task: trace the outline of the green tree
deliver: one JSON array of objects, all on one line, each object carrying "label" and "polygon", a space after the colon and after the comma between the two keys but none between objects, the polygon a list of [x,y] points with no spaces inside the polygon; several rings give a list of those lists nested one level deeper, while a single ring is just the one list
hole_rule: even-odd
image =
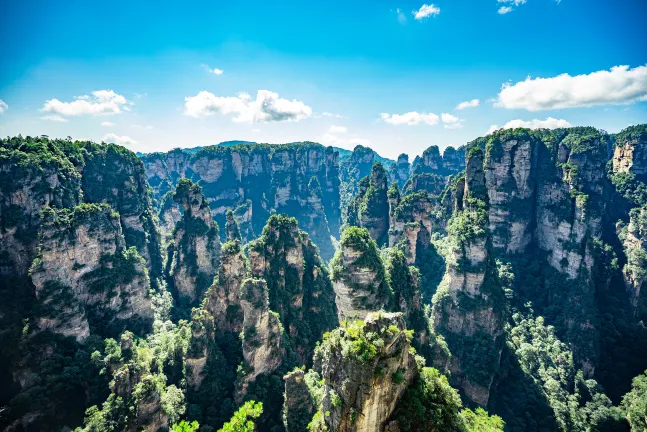
[{"label": "green tree", "polygon": [[261,402],[247,401],[242,407],[238,409],[229,422],[225,423],[221,429],[217,432],[254,432],[255,426],[253,419],[258,418],[263,412],[263,405]]},{"label": "green tree", "polygon": [[181,421],[181,422],[172,426],[172,432],[193,432],[198,430],[199,428],[199,424],[196,420],[190,423],[184,420]]},{"label": "green tree", "polygon": [[629,421],[632,431],[640,432],[647,431],[647,370],[644,373],[634,378],[632,382],[632,390],[623,397],[622,406],[626,414],[627,420]]}]

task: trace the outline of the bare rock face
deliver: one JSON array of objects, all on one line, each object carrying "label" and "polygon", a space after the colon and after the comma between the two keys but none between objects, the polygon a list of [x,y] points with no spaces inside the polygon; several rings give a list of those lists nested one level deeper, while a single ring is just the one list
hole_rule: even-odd
[{"label": "bare rock face", "polygon": [[359,193],[349,205],[347,219],[348,225],[356,226],[366,228],[379,246],[388,243],[390,212],[389,207],[388,188],[386,172],[381,163],[375,163],[372,169],[370,177],[361,180]]},{"label": "bare rock face", "polygon": [[242,342],[244,359],[246,364],[246,371],[240,382],[240,393],[244,395],[246,387],[259,375],[270,373],[277,369],[282,363],[286,350],[283,338],[283,329],[279,317],[269,309],[269,298],[267,284],[263,279],[246,279],[241,286],[240,297],[244,317]]},{"label": "bare rock face", "polygon": [[165,236],[172,236],[177,223],[182,220],[182,216],[179,205],[174,199],[174,191],[169,191],[161,198],[160,209],[158,215],[160,232]]},{"label": "bare rock face", "polygon": [[204,307],[213,318],[218,331],[239,333],[242,329],[243,321],[243,316],[240,304],[240,292],[243,280],[249,278],[249,264],[238,241],[229,241],[222,246],[219,271],[213,286],[208,290]]},{"label": "bare rock face", "polygon": [[312,240],[319,248],[321,256],[327,261],[334,255],[334,247],[331,240],[331,233],[326,218],[323,200],[323,195],[321,187],[316,177],[312,177],[309,184],[309,193],[304,213],[301,217],[303,230],[307,232]]},{"label": "bare rock face", "polygon": [[77,167],[82,173],[82,184],[84,196],[84,201],[92,203],[107,203],[119,213],[124,236],[127,247],[135,246],[142,257],[146,260],[150,274],[153,279],[160,277],[162,273],[162,265],[160,245],[161,241],[160,235],[153,216],[153,210],[151,201],[148,195],[148,184],[144,164],[136,155],[120,146],[112,144],[102,145],[91,143],[83,143],[83,163],[77,163]]},{"label": "bare rock face", "polygon": [[200,301],[205,291],[212,283],[218,267],[221,246],[217,226],[212,220],[209,206],[202,193],[201,188],[187,179],[181,179],[176,190],[174,197],[175,201],[181,205],[184,213],[182,220],[177,226],[175,232],[175,252],[172,265],[172,275],[175,288],[181,301],[190,304],[195,304]]},{"label": "bare rock face", "polygon": [[633,305],[639,319],[644,320],[647,315],[647,205],[632,211],[630,221],[627,227],[621,230],[620,234],[627,257],[627,262],[623,269],[623,276]]},{"label": "bare rock face", "polygon": [[334,236],[338,235],[341,222],[340,204],[340,186],[338,153],[331,148],[327,148],[318,144],[306,142],[282,145],[244,145],[229,147],[216,146],[206,147],[192,154],[181,150],[175,150],[165,154],[156,153],[142,157],[149,181],[158,199],[176,183],[177,179],[185,177],[201,184],[205,198],[211,207],[213,216],[224,232],[227,209],[233,209],[240,226],[243,242],[250,241],[256,233],[260,233],[268,217],[273,213],[285,213],[297,218],[302,225],[312,216],[308,210],[310,193],[309,184],[312,177],[316,177],[320,185],[325,219],[328,229]]},{"label": "bare rock face", "polygon": [[458,173],[464,169],[465,165],[465,152],[463,148],[459,149],[455,149],[451,146],[446,149],[444,154],[441,156],[438,146],[431,146],[423,152],[422,157],[416,157],[413,163],[412,170],[413,174],[431,173],[446,177]]},{"label": "bare rock face", "polygon": [[383,309],[389,302],[389,290],[385,270],[375,243],[365,228],[349,227],[342,233],[341,244],[341,250],[337,252],[331,263],[333,286],[336,296],[337,309],[340,323],[346,319],[361,318],[365,316],[370,312]]},{"label": "bare rock face", "polygon": [[32,261],[37,254],[38,236],[41,210],[46,207],[73,207],[81,202],[81,176],[66,158],[48,158],[20,145],[19,141],[10,140],[6,142],[0,141],[2,145],[0,149],[0,217],[2,224],[0,231],[0,277],[17,276],[26,275]]},{"label": "bare rock face", "polygon": [[504,304],[503,291],[498,281],[488,233],[487,204],[483,166],[483,152],[479,147],[470,151],[467,163],[463,194],[463,201],[448,225],[450,247],[445,275],[433,300],[432,318],[436,332],[444,337],[452,355],[449,359],[440,357],[435,359],[437,366],[450,370],[452,384],[460,389],[470,401],[481,406],[487,406],[491,386],[499,366],[503,342],[503,316]]},{"label": "bare rock face", "polygon": [[523,253],[532,240],[533,219],[530,215],[534,208],[536,193],[538,170],[538,155],[540,144],[536,138],[528,136],[523,139],[511,139],[502,143],[500,151],[492,151],[487,154],[485,170],[489,203],[489,213],[490,229],[494,248],[503,250],[508,254]]},{"label": "bare rock face", "polygon": [[283,377],[285,384],[285,400],[283,410],[284,425],[287,432],[301,432],[307,430],[308,425],[311,421],[316,409],[316,395],[313,395],[306,381],[308,379],[304,370],[298,368]]},{"label": "bare rock face", "polygon": [[269,296],[270,308],[278,313],[282,323],[291,339],[298,356],[303,363],[309,363],[316,343],[324,333],[337,325],[334,293],[327,269],[320,258],[316,247],[305,232],[299,230],[296,219],[276,214],[269,219],[261,237],[249,245],[249,256],[251,273],[253,277],[265,279],[269,288]]},{"label": "bare rock face", "polygon": [[402,189],[407,181],[408,180],[411,168],[409,161],[408,155],[404,154],[400,154],[398,157],[396,162],[391,166],[390,173],[390,181],[397,184],[398,188]]},{"label": "bare rock face", "polygon": [[616,143],[613,150],[613,171],[616,173],[630,173],[639,176],[643,176],[647,175],[647,136],[644,125],[626,128],[616,138]]},{"label": "bare rock face", "polygon": [[[332,332],[317,351],[315,363],[323,379],[321,405],[313,420],[315,431],[329,430],[343,432],[362,432],[385,431],[384,427],[397,405],[401,397],[417,374],[417,365],[414,354],[409,349],[410,344],[402,314],[377,312],[366,316],[363,322],[351,323]],[[348,352],[341,348],[346,344],[352,344],[363,339],[367,342],[359,349]],[[287,394],[288,401],[291,395]]]},{"label": "bare rock face", "polygon": [[126,250],[118,214],[107,205],[83,204],[71,210],[45,210],[39,238],[39,255],[34,261],[31,271],[32,280],[36,288],[36,295],[42,306],[42,314],[39,319],[39,328],[74,338],[81,343],[90,335],[91,327],[100,332],[110,328],[128,327],[141,332],[151,327],[153,316],[149,294],[150,284],[144,262],[134,249]]}]

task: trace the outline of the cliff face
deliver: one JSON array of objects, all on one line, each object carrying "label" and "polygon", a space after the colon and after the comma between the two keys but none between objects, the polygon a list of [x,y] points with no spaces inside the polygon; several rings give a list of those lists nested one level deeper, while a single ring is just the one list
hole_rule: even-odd
[{"label": "cliff face", "polygon": [[175,192],[174,200],[183,207],[183,217],[180,223],[176,226],[175,235],[175,250],[171,273],[180,301],[187,304],[195,304],[201,300],[204,293],[211,284],[216,273],[220,252],[220,242],[217,225],[213,222],[208,204],[205,199],[200,187],[187,179],[181,179]]},{"label": "cliff face", "polygon": [[449,386],[445,378],[432,368],[424,368],[424,361],[410,345],[411,333],[406,328],[402,314],[396,313],[375,312],[367,316],[364,321],[351,321],[327,335],[316,351],[314,369],[307,372],[298,369],[286,376],[284,418],[287,431],[305,430],[306,426],[312,431],[369,432],[427,431],[432,430],[453,431],[484,430],[469,428],[459,412],[461,401],[456,391]]},{"label": "cliff face", "polygon": [[[323,382],[321,404],[319,414],[321,421],[318,430],[350,431],[382,431],[402,395],[417,373],[416,359],[409,349],[409,342],[403,317],[399,314],[375,313],[365,317],[364,322],[357,325],[351,324],[346,328],[342,327],[331,334],[317,351],[315,363],[319,368]],[[356,349],[345,355],[341,348],[346,343],[352,344]]]},{"label": "cliff face", "polygon": [[158,278],[162,272],[162,266],[160,244],[160,235],[153,216],[152,204],[148,195],[148,186],[144,166],[140,159],[136,157],[134,153],[114,144],[102,145],[91,143],[84,143],[80,150],[83,157],[83,165],[77,164],[78,168],[82,173],[82,184],[85,202],[94,203],[108,203],[119,215],[127,247],[135,246],[140,254],[147,262],[152,278]]},{"label": "cliff face", "polygon": [[627,227],[621,230],[620,237],[623,241],[623,245],[627,258],[627,262],[623,269],[623,275],[633,306],[635,309],[638,319],[644,320],[647,315],[647,205],[632,211],[630,221]]},{"label": "cliff face", "polygon": [[73,207],[81,202],[81,176],[64,154],[56,147],[45,140],[39,140],[28,144],[19,139],[11,139],[7,141],[0,140],[0,275],[7,277],[11,276],[26,275],[30,265],[37,252],[37,241],[41,210],[47,206],[58,207]]},{"label": "cliff face", "polygon": [[140,331],[149,330],[152,323],[151,300],[149,296],[150,285],[145,265],[135,249],[126,250],[118,215],[108,206],[83,204],[70,211],[46,209],[39,237],[39,254],[31,267],[31,276],[42,311],[38,324],[40,329],[76,338],[78,342],[83,342],[91,333],[91,328],[103,335],[116,333],[126,327]]},{"label": "cliff face", "polygon": [[227,332],[238,333],[242,330],[243,316],[240,304],[240,292],[242,283],[249,275],[249,263],[242,250],[239,241],[229,241],[222,246],[218,275],[206,296],[206,301],[204,307],[213,318],[216,328],[220,332]]},{"label": "cliff face", "polygon": [[[296,217],[302,225],[313,217],[326,221],[330,232],[337,237],[340,224],[340,195],[338,154],[331,149],[312,143],[240,146],[228,147],[207,147],[192,155],[178,150],[163,154],[145,155],[143,159],[150,184],[160,197],[165,192],[169,184],[175,184],[178,178],[186,177],[200,183],[215,220],[224,229],[226,209],[236,209],[243,204],[246,210],[236,211],[243,234],[249,231],[260,233],[268,217],[272,212],[283,213]],[[312,177],[316,177],[320,185],[324,212],[313,216],[309,207],[310,190],[309,184]],[[251,226],[242,228],[243,222],[250,222]]]},{"label": "cliff face", "polygon": [[568,341],[577,345],[574,349],[577,358],[588,375],[593,374],[598,350],[597,335],[594,320],[596,308],[594,302],[595,288],[593,280],[594,243],[602,234],[602,226],[609,195],[609,189],[604,170],[607,154],[607,136],[591,128],[575,128],[566,130],[532,132],[523,130],[498,132],[489,139],[485,164],[487,193],[489,200],[489,227],[496,256],[512,263],[521,280],[525,276],[523,257],[532,254],[544,256],[549,266],[540,278],[545,288],[532,291],[522,282],[516,289],[540,307],[556,307],[562,310],[574,310],[569,314],[556,317]]},{"label": "cliff face", "polygon": [[249,257],[252,276],[265,279],[269,288],[269,296],[270,308],[279,314],[281,321],[292,341],[302,363],[308,363],[315,345],[323,333],[333,328],[337,324],[334,295],[327,268],[323,264],[315,246],[305,232],[299,230],[296,219],[278,215],[270,218],[260,238],[249,245]]},{"label": "cliff face", "polygon": [[375,242],[365,228],[349,227],[344,230],[341,239],[341,250],[337,252],[331,263],[333,287],[336,295],[336,302],[340,323],[347,318],[365,317],[367,313],[385,308],[390,300],[390,292],[386,278],[386,273]]},{"label": "cliff face", "polygon": [[246,388],[258,375],[270,373],[277,369],[282,364],[286,352],[285,343],[283,339],[283,329],[278,315],[269,310],[269,297],[267,283],[262,279],[246,279],[242,284],[240,292],[241,305],[244,317],[242,335],[242,346],[244,359],[246,364],[245,373],[240,382],[240,392],[243,396]]},{"label": "cliff face", "polygon": [[389,207],[388,188],[386,172],[384,168],[380,163],[376,163],[372,168],[370,177],[363,179],[360,184],[360,189],[358,194],[348,206],[347,221],[348,225],[363,227],[368,230],[372,238],[380,245],[388,243],[389,225]]},{"label": "cliff face", "polygon": [[397,184],[398,188],[402,189],[409,178],[411,167],[409,160],[408,155],[404,154],[400,154],[397,160],[391,167],[389,172],[390,182]]},{"label": "cliff face", "polygon": [[412,174],[417,174],[428,173],[435,174],[446,177],[452,175],[457,174],[465,168],[465,151],[463,148],[455,149],[451,146],[446,148],[444,154],[441,156],[438,146],[431,146],[423,152],[422,157],[416,157],[412,166]]},{"label": "cliff face", "polygon": [[612,159],[613,161],[613,173],[630,173],[640,177],[647,176],[647,133],[644,125],[640,125],[627,128],[616,136],[616,145],[614,146]]},{"label": "cliff face", "polygon": [[488,226],[487,201],[483,168],[483,152],[478,148],[471,151],[467,162],[464,189],[459,195],[464,196],[448,225],[448,250],[446,272],[437,292],[434,296],[432,316],[436,332],[444,337],[452,355],[449,359],[437,358],[435,362],[451,371],[453,385],[457,386],[473,403],[483,406],[487,405],[491,385],[498,369],[503,342],[503,318],[504,302],[503,291],[498,281],[491,245]]}]

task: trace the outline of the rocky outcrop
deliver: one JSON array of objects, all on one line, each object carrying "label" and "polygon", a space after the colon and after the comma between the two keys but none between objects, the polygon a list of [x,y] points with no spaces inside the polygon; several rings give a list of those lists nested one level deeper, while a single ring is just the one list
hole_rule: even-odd
[{"label": "rocky outcrop", "polygon": [[0,139],[0,275],[2,279],[12,276],[25,276],[37,252],[38,236],[41,210],[46,207],[73,207],[81,202],[81,175],[59,149],[52,145],[52,154],[47,153],[49,141],[43,138],[25,139],[32,145],[26,145],[21,137],[7,140]]},{"label": "rocky outcrop", "polygon": [[391,167],[389,173],[390,181],[397,184],[398,188],[402,189],[409,178],[411,167],[409,160],[408,155],[404,154],[400,154],[397,159],[395,163]]},{"label": "rocky outcrop", "polygon": [[240,304],[240,292],[243,281],[249,277],[249,264],[238,241],[227,241],[222,247],[218,275],[213,284],[209,289],[206,298],[204,309],[213,317],[216,329],[220,332],[227,332],[238,333],[242,330],[243,316]]},{"label": "rocky outcrop", "polygon": [[647,319],[647,204],[641,208],[632,209],[629,225],[620,231],[620,235],[627,258],[627,262],[623,268],[623,276],[634,308],[638,319],[643,320]]},{"label": "rocky outcrop", "polygon": [[349,227],[344,230],[341,239],[341,250],[337,252],[331,263],[333,287],[336,295],[336,303],[340,323],[346,319],[361,318],[365,316],[370,312],[385,308],[390,300],[390,292],[384,267],[375,242],[365,228]]},{"label": "rocky outcrop", "polygon": [[141,332],[150,329],[153,317],[149,295],[150,285],[146,268],[142,259],[134,248],[126,250],[119,217],[108,205],[83,204],[71,210],[45,209],[43,216],[43,222],[39,236],[39,255],[34,261],[30,272],[41,307],[41,313],[38,319],[38,328],[74,338],[79,342],[83,342],[92,333],[106,336],[125,327]]},{"label": "rocky outcrop", "polygon": [[232,210],[228,210],[226,214],[226,222],[225,226],[226,232],[226,237],[227,241],[236,241],[241,242],[242,239],[239,227]]},{"label": "rocky outcrop", "polygon": [[172,265],[171,273],[175,289],[181,302],[190,305],[195,305],[201,300],[205,291],[212,283],[217,270],[220,253],[220,243],[217,226],[212,220],[209,206],[202,193],[201,188],[187,179],[180,179],[173,199],[183,207],[183,217],[176,227],[174,240],[175,248]]},{"label": "rocky outcrop", "polygon": [[243,356],[246,364],[245,373],[240,382],[240,394],[244,395],[246,387],[259,375],[273,372],[282,364],[286,350],[285,343],[283,339],[283,329],[278,315],[269,309],[269,298],[267,284],[263,279],[246,279],[241,286],[240,297],[244,320],[243,324],[242,337]]},{"label": "rocky outcrop", "polygon": [[83,143],[81,150],[83,157],[83,165],[79,165],[79,169],[82,173],[82,183],[85,202],[110,204],[119,214],[127,247],[135,246],[140,254],[146,261],[149,267],[151,276],[157,279],[162,273],[162,266],[160,244],[160,236],[153,215],[152,203],[148,195],[148,184],[143,163],[136,155],[123,147],[113,144],[100,145],[92,143]]},{"label": "rocky outcrop", "polygon": [[[206,199],[211,207],[213,216],[224,232],[224,227],[227,209],[236,209],[245,204],[247,211],[235,211],[237,217],[244,215],[251,224],[251,231],[260,233],[270,213],[286,213],[297,218],[301,224],[310,216],[307,211],[310,194],[309,183],[312,177],[316,177],[320,185],[326,220],[331,233],[337,237],[340,224],[340,187],[338,153],[318,144],[308,142],[282,145],[244,145],[229,147],[216,146],[206,147],[192,154],[179,150],[163,154],[151,154],[143,157],[149,182],[160,198],[169,184],[175,184],[177,179],[185,177],[201,184]],[[252,234],[246,238],[247,227],[239,220],[244,240],[251,240]]]},{"label": "rocky outcrop", "polygon": [[407,181],[403,187],[403,195],[424,191],[428,192],[431,196],[440,196],[447,184],[447,178],[436,174],[429,173],[413,174]]},{"label": "rocky outcrop", "polygon": [[[321,404],[314,421],[314,431],[330,430],[342,432],[357,432],[384,431],[386,424],[407,388],[417,374],[417,364],[414,356],[409,348],[409,337],[401,314],[379,312],[366,316],[362,323],[349,323],[347,327],[338,328],[328,337],[316,352],[315,369],[319,369],[323,384],[321,391]],[[357,345],[358,349],[346,352],[341,348],[346,344]]]},{"label": "rocky outcrop", "polygon": [[451,382],[473,403],[483,406],[487,406],[491,386],[498,369],[503,346],[504,302],[503,290],[498,281],[488,228],[487,201],[483,168],[483,150],[476,148],[469,153],[466,169],[464,189],[460,194],[463,198],[448,225],[449,245],[445,275],[433,299],[432,317],[435,331],[444,337],[451,353],[451,358],[438,357],[434,360],[437,365],[451,371]]},{"label": "rocky outcrop", "polygon": [[261,237],[249,245],[249,258],[252,277],[265,279],[269,288],[270,309],[278,313],[283,324],[301,361],[309,364],[315,344],[323,333],[333,328],[337,325],[334,295],[328,271],[320,258],[316,247],[305,232],[299,230],[296,219],[277,214],[269,219]]},{"label": "rocky outcrop", "polygon": [[161,234],[165,237],[171,237],[177,224],[182,219],[182,215],[180,211],[180,207],[174,198],[174,191],[168,191],[161,199],[160,204],[160,208],[158,213],[159,227]]},{"label": "rocky outcrop", "polygon": [[348,209],[347,220],[348,225],[362,227],[367,229],[372,237],[380,246],[388,242],[389,226],[389,207],[388,188],[386,172],[384,168],[380,163],[375,163],[372,169],[370,177],[363,179],[360,184],[360,189],[358,194],[349,205]]},{"label": "rocky outcrop", "polygon": [[252,200],[246,200],[245,202],[234,209],[234,217],[237,222],[239,229],[241,237],[241,242],[246,243],[252,240],[256,237],[252,221]]},{"label": "rocky outcrop", "polygon": [[639,176],[647,176],[647,126],[643,125],[638,125],[627,128],[617,135],[612,157],[613,163],[613,173],[630,173]]},{"label": "rocky outcrop", "polygon": [[308,186],[309,190],[305,212],[301,219],[303,220],[301,226],[304,231],[308,233],[313,242],[318,246],[321,256],[328,260],[333,256],[335,251],[332,243],[330,230],[325,215],[322,190],[319,182],[316,177],[312,177]]},{"label": "rocky outcrop", "polygon": [[465,152],[462,148],[457,150],[452,147],[448,147],[442,157],[438,146],[429,146],[420,157],[416,157],[412,166],[412,174],[417,174],[428,173],[435,174],[446,177],[456,174],[463,170],[465,166]]},{"label": "rocky outcrop", "polygon": [[310,376],[306,377],[306,372],[302,369],[298,368],[283,377],[285,384],[285,398],[283,410],[283,415],[284,425],[287,432],[299,432],[306,431],[309,423],[310,423],[315,412],[317,403],[317,396],[311,392],[307,382],[308,379],[312,380],[313,374],[309,372]]}]

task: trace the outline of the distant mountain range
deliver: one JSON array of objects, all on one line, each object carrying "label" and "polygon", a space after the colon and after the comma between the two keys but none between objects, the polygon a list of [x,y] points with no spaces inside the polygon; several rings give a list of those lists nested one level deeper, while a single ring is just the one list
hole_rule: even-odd
[{"label": "distant mountain range", "polygon": [[[239,140],[231,140],[222,142],[215,145],[226,147],[233,147],[239,145],[256,145],[260,143],[255,142]],[[342,162],[350,157],[353,151],[337,147],[332,147],[339,152],[339,161]],[[375,152],[375,161],[380,162],[387,167],[395,161],[388,158],[383,157]],[[196,146],[198,147],[184,148],[182,150],[190,154],[193,154],[208,146]],[[136,155],[140,157],[146,154],[146,153],[137,152]]]}]

